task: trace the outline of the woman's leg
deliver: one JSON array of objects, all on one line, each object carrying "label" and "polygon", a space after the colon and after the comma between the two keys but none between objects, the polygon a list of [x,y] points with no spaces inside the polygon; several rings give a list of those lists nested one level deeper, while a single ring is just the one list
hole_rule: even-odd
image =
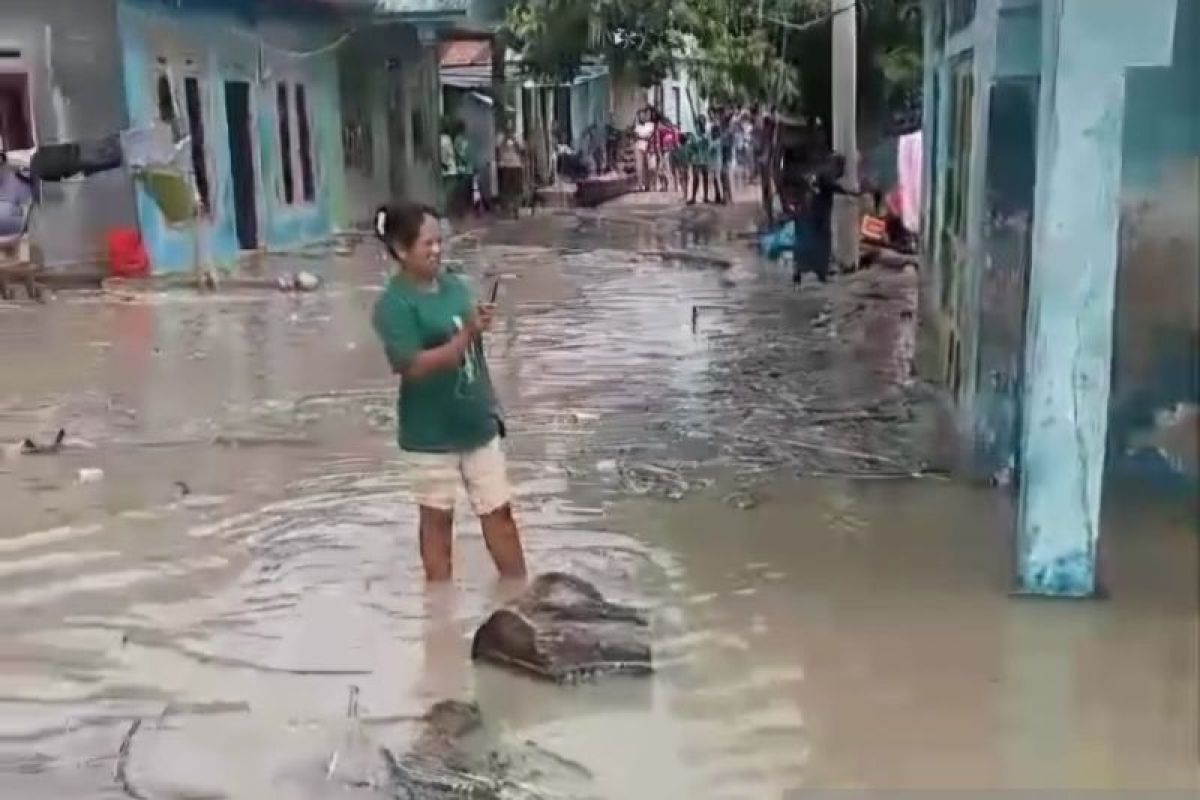
[{"label": "woman's leg", "polygon": [[436,508],[420,506],[420,552],[427,580],[431,582],[440,582],[449,581],[452,577],[453,512]]},{"label": "woman's leg", "polygon": [[523,579],[526,574],[526,565],[520,536],[511,505],[511,489],[508,482],[505,456],[498,437],[485,447],[462,456],[462,477],[473,507],[480,519],[482,531],[488,549],[502,578],[509,579]]},{"label": "woman's leg", "polygon": [[448,454],[405,453],[407,464],[415,479],[414,491],[420,512],[419,529],[420,552],[427,580],[431,582],[449,581],[452,575],[453,516],[459,481],[457,456]]},{"label": "woman's leg", "polygon": [[526,565],[518,527],[513,514],[511,504],[506,504],[497,509],[480,517],[482,531],[487,547],[502,578],[515,580],[526,577]]}]

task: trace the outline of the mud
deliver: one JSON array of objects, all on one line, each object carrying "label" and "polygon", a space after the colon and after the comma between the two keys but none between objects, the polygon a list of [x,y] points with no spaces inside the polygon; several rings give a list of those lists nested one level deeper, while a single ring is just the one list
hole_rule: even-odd
[{"label": "mud", "polygon": [[[67,798],[126,797],[125,783],[147,797],[316,798],[387,795],[385,749],[399,760],[420,742],[428,708],[445,699],[477,704],[484,727],[480,752],[539,753],[514,780],[547,796],[764,798],[807,787],[882,788],[1044,787],[1198,789],[1197,556],[1194,511],[1112,493],[1105,497],[1106,580],[1114,598],[1105,604],[1046,605],[1008,599],[1010,506],[1004,494],[943,479],[927,389],[911,379],[915,274],[879,269],[793,292],[787,268],[752,260],[740,212],[616,206],[592,212],[542,214],[455,238],[454,250],[471,276],[504,275],[501,320],[487,342],[493,375],[506,407],[517,504],[532,569],[577,574],[618,603],[650,609],[656,672],[652,678],[559,688],[470,663],[470,634],[504,598],[474,522],[460,517],[453,592],[425,591],[407,480],[393,447],[394,388],[367,321],[388,267],[368,241],[349,254],[280,267],[320,274],[321,290],[62,294],[47,305],[0,306],[5,377],[0,402],[0,643],[0,795]],[[50,443],[61,428],[68,438],[53,455],[22,457],[21,442]],[[357,715],[346,714],[349,686],[357,686]],[[79,482],[80,470],[102,470],[101,481]]]}]

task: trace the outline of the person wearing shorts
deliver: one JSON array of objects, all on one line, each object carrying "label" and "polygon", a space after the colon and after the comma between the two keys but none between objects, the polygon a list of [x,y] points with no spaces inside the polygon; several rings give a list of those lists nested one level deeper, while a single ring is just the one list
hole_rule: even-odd
[{"label": "person wearing shorts", "polygon": [[523,579],[526,573],[523,551],[511,504],[511,494],[502,444],[503,428],[486,365],[481,336],[490,329],[495,307],[477,303],[465,281],[441,269],[441,223],[434,209],[405,204],[381,208],[376,215],[376,233],[398,265],[374,308],[373,323],[393,371],[401,376],[398,406],[399,444],[412,480],[420,514],[420,552],[428,581],[449,581],[452,576],[453,518],[460,487],[464,487],[474,513],[480,518],[486,544],[503,579]]}]

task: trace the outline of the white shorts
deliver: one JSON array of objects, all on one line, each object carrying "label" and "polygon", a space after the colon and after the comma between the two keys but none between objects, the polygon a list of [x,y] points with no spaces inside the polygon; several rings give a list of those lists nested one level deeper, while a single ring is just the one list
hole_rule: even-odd
[{"label": "white shorts", "polygon": [[456,505],[459,487],[464,486],[472,508],[478,517],[490,514],[511,502],[511,488],[508,482],[505,455],[498,437],[479,449],[462,453],[426,453],[404,452],[404,463],[412,470],[414,490],[419,506],[445,511],[453,511]]}]

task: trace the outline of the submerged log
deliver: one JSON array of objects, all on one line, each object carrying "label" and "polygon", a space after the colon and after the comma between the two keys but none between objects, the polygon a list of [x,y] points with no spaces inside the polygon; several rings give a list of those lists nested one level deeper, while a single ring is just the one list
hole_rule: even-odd
[{"label": "submerged log", "polygon": [[603,675],[649,675],[652,669],[648,619],[639,610],[607,601],[596,588],[584,580],[562,573],[547,573],[535,579],[523,595],[512,604],[493,613],[476,632],[472,647],[472,658],[524,672],[539,678],[561,683]]}]

